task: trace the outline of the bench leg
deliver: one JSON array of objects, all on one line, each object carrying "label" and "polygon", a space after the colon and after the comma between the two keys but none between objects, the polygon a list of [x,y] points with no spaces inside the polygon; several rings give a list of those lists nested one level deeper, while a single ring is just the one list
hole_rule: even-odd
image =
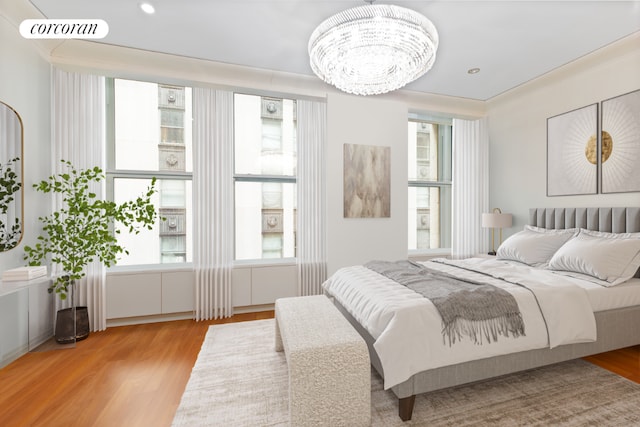
[{"label": "bench leg", "polygon": [[281,335],[277,317],[275,319],[275,350],[276,352],[280,352],[284,351],[284,348]]},{"label": "bench leg", "polygon": [[404,398],[399,398],[398,402],[399,406],[399,416],[402,421],[406,421],[411,420],[415,399],[415,395]]}]

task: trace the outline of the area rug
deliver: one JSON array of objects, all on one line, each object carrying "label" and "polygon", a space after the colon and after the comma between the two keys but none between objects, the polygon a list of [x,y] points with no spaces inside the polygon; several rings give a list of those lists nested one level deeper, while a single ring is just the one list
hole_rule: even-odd
[{"label": "area rug", "polygon": [[[640,385],[623,378],[582,360],[576,360],[463,386],[456,387],[417,396],[412,420],[404,423],[397,417],[397,400],[392,393],[383,390],[381,378],[372,370],[372,426],[403,426],[640,426]],[[270,319],[211,326],[206,336],[177,411],[173,423],[173,427],[214,426],[288,426],[288,382],[285,354],[274,351],[274,320]]]}]

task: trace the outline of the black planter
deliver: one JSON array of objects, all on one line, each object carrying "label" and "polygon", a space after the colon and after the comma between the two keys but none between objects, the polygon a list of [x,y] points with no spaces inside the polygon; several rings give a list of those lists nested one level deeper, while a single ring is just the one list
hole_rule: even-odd
[{"label": "black planter", "polygon": [[88,313],[88,308],[84,306],[75,308],[75,331],[74,329],[73,308],[62,309],[57,312],[55,332],[55,338],[58,343],[63,344],[73,343],[73,342],[82,340],[88,337],[90,331]]}]

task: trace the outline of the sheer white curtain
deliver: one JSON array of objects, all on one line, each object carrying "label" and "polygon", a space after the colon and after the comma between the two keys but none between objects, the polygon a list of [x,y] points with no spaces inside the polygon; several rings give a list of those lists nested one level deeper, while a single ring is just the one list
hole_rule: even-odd
[{"label": "sheer white curtain", "polygon": [[[100,76],[68,72],[53,68],[52,101],[52,172],[56,174],[67,170],[59,160],[68,160],[78,169],[85,169],[97,166],[105,170],[105,78]],[[106,293],[105,289],[106,275],[105,267],[97,260],[86,267],[86,275],[75,287],[74,300],[77,306],[88,306],[90,326],[93,331],[106,330]],[[105,181],[98,183],[92,183],[91,190],[100,198],[105,196]],[[55,211],[60,207],[61,199],[53,197],[52,207]],[[62,308],[64,304],[56,298],[58,307]],[[53,270],[53,274],[62,273]]]},{"label": "sheer white curtain", "polygon": [[464,258],[474,256],[486,250],[488,243],[488,234],[481,226],[481,214],[488,212],[489,194],[489,153],[488,120],[485,118],[473,121],[454,119],[453,124],[453,143],[452,236],[452,258]]},{"label": "sheer white curtain", "polygon": [[321,285],[326,278],[326,211],[325,207],[326,193],[325,161],[326,131],[326,103],[298,99],[297,104],[297,123],[298,155],[297,178],[297,246],[298,295],[313,295],[322,293]]},{"label": "sheer white curtain", "polygon": [[196,286],[195,293],[195,320],[205,320],[226,317],[233,315],[231,275],[233,263],[234,232],[233,218],[233,93],[224,91],[201,88],[194,88],[193,183],[193,199],[194,237],[194,253],[193,260]]}]

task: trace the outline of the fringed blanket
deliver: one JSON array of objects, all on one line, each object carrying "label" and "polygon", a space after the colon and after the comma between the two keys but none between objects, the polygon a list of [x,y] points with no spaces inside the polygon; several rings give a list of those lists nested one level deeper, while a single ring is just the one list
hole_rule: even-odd
[{"label": "fringed blanket", "polygon": [[498,335],[518,337],[525,334],[524,322],[515,298],[508,292],[502,289],[488,284],[455,277],[406,260],[394,262],[382,261],[371,261],[364,266],[428,298],[435,306],[443,320],[443,339],[451,345],[464,336],[469,337],[475,344],[482,344],[484,338],[488,342],[497,341]]}]

